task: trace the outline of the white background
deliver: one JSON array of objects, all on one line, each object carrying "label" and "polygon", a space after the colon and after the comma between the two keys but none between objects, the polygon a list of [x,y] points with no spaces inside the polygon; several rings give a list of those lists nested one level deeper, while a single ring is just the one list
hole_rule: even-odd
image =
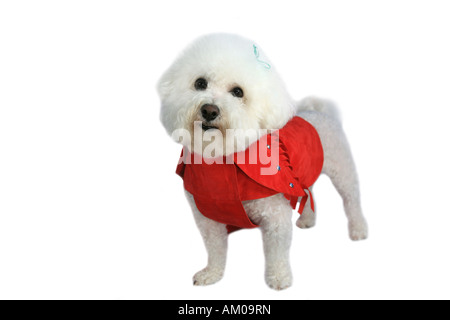
[{"label": "white background", "polygon": [[[449,158],[448,151],[450,95],[450,5],[445,1],[244,1],[2,1],[0,5],[0,299],[381,299],[450,298],[449,254],[450,232],[450,209],[448,203]],[[192,275],[206,264],[206,252],[183,194],[182,181],[174,172],[181,147],[172,142],[159,122],[159,100],[155,88],[158,79],[184,46],[201,34],[220,31],[238,33],[255,40],[275,64],[296,99],[312,94],[333,99],[340,107],[359,172],[364,212],[370,225],[370,239],[356,244],[349,240],[341,200],[326,177],[320,177],[315,189],[319,224],[309,231],[295,228],[291,255],[294,278],[294,287],[278,293],[264,284],[264,263],[259,230],[244,230],[231,235],[226,277],[214,286],[192,287]]]}]

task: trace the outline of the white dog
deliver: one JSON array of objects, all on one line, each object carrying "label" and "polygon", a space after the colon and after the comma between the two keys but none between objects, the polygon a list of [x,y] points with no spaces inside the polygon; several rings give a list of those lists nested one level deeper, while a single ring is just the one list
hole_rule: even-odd
[{"label": "white dog", "polygon": [[[337,110],[330,102],[309,97],[296,104],[291,98],[271,63],[255,43],[239,36],[226,34],[214,34],[202,37],[189,46],[165,73],[158,84],[158,91],[162,102],[161,111],[161,120],[168,133],[184,145],[186,154],[200,154],[205,158],[222,158],[245,151],[268,132],[260,129],[282,129],[295,115],[307,121],[317,131],[323,150],[323,161],[322,172],[329,176],[342,198],[349,225],[349,235],[352,240],[361,240],[367,238],[368,228],[361,211],[357,174],[348,143],[341,126]],[[292,204],[282,192],[255,199],[241,202],[249,221],[260,228],[263,239],[265,258],[265,279],[269,287],[279,290],[289,287],[293,282],[289,260],[289,251],[292,235]],[[195,220],[204,240],[208,255],[207,267],[194,275],[194,285],[207,285],[219,281],[224,273],[227,249],[227,238],[230,230],[227,225],[209,218],[198,209],[199,200],[186,190],[186,195],[194,214]],[[300,229],[315,226],[315,216],[311,204],[312,198],[305,195],[304,210],[296,224]],[[219,175],[214,177],[218,183],[223,178]],[[201,139],[194,136],[202,133]],[[184,134],[180,140],[180,129]],[[212,194],[210,189],[204,194]]]}]

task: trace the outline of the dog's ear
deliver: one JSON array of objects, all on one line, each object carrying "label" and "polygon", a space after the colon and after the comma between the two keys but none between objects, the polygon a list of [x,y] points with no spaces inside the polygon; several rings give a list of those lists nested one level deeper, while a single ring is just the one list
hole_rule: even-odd
[{"label": "dog's ear", "polygon": [[282,102],[270,104],[265,108],[266,112],[266,116],[263,118],[265,122],[263,125],[263,128],[270,129],[279,129],[283,127],[294,115],[294,109],[292,103],[287,101]]},{"label": "dog's ear", "polygon": [[164,74],[159,81],[157,85],[157,91],[160,98],[160,120],[168,133],[170,135],[174,129],[172,122],[175,116],[171,101],[170,101],[174,94],[175,85],[171,77],[170,70],[167,70]]},{"label": "dog's ear", "polygon": [[268,83],[266,90],[261,90],[257,96],[255,103],[258,105],[257,111],[258,110],[261,128],[266,129],[281,129],[295,114],[294,102],[288,93],[282,81],[278,76],[274,76]]},{"label": "dog's ear", "polygon": [[172,80],[169,79],[171,79],[170,74],[169,76],[170,71],[167,71],[161,78],[158,83],[157,86],[157,91],[161,100],[162,104],[166,100],[169,95],[173,92],[174,84]]}]

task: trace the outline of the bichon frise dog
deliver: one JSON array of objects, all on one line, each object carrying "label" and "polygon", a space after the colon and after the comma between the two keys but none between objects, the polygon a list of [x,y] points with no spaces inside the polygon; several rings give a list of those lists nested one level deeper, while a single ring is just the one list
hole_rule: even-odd
[{"label": "bichon frise dog", "polygon": [[161,120],[166,130],[175,140],[183,145],[183,152],[176,172],[183,178],[187,197],[208,252],[208,264],[204,269],[195,274],[193,279],[195,285],[207,285],[220,281],[225,271],[228,233],[241,228],[259,227],[262,233],[265,257],[265,280],[269,287],[279,290],[289,287],[292,283],[292,275],[289,261],[289,251],[292,235],[292,209],[298,206],[301,214],[296,224],[299,228],[309,228],[315,225],[314,202],[311,189],[320,172],[328,175],[342,198],[348,220],[349,234],[352,240],[367,239],[368,229],[361,210],[357,174],[348,143],[341,126],[337,110],[331,102],[310,97],[298,102],[293,101],[272,64],[255,43],[239,36],[226,34],[212,34],[200,38],[187,48],[162,77],[158,85],[158,90],[161,100]]}]

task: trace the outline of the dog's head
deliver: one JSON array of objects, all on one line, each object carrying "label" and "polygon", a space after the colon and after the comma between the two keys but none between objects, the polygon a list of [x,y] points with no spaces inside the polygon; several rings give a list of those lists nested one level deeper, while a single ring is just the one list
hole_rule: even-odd
[{"label": "dog's head", "polygon": [[[202,37],[189,46],[164,74],[158,85],[158,90],[161,100],[161,120],[168,133],[178,140],[180,130],[190,135],[190,139],[183,138],[180,142],[191,150],[198,134],[211,137],[201,140],[201,150],[212,145],[216,146],[213,156],[225,155],[243,150],[260,136],[251,133],[261,129],[280,129],[293,115],[293,103],[274,67],[254,42],[238,36],[226,34],[214,34]],[[223,149],[218,144],[222,143]]]}]

